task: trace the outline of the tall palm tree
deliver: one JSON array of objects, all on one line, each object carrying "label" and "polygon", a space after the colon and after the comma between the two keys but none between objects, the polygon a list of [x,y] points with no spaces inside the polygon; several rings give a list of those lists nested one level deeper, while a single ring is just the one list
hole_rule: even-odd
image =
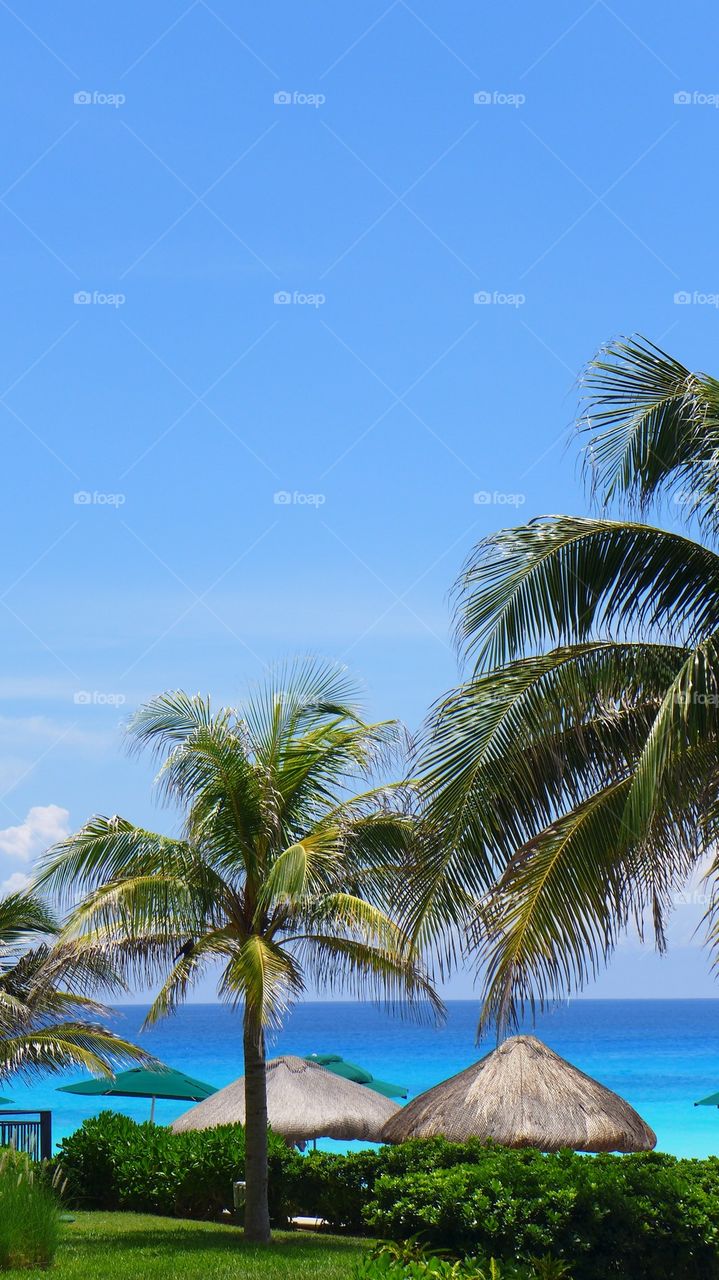
[{"label": "tall palm tree", "polygon": [[129,1061],[152,1062],[151,1056],[106,1029],[96,1021],[110,1012],[86,993],[100,986],[115,992],[122,986],[104,954],[85,949],[81,955],[70,945],[53,944],[59,925],[38,897],[17,892],[0,900],[0,1080],[17,1075],[30,1079],[44,1072],[57,1072],[75,1065],[100,1075],[110,1075],[117,1066]]},{"label": "tall palm tree", "polygon": [[[599,512],[595,517],[551,516],[493,534],[475,548],[457,586],[457,624],[460,646],[474,667],[467,681],[443,698],[430,718],[424,758],[424,789],[429,811],[444,833],[442,850],[425,869],[413,926],[418,936],[465,927],[467,943],[484,975],[483,1021],[515,1022],[522,1012],[581,987],[607,959],[631,919],[652,932],[661,949],[673,896],[692,870],[707,863],[712,896],[706,924],[715,963],[719,955],[719,859],[714,852],[719,814],[719,382],[692,372],[644,339],[617,341],[590,363],[586,377],[587,410],[582,418],[587,476]],[[676,530],[645,523],[647,508],[669,498]],[[619,518],[610,518],[610,505],[620,505]]]},{"label": "tall palm tree", "polygon": [[415,839],[416,824],[398,785],[353,791],[397,740],[395,723],[367,724],[361,719],[351,686],[340,670],[308,661],[274,675],[237,711],[227,708],[212,711],[209,699],[170,691],[140,708],[129,728],[135,747],[150,747],[162,762],[158,778],[161,795],[182,809],[182,837],[155,835],[119,817],[97,817],[49,853],[39,879],[59,892],[86,895],[72,916],[70,932],[144,978],[162,975],[163,983],[146,1020],[151,1023],[172,1011],[206,970],[219,966],[218,994],[232,1005],[242,1004],[246,1099],[246,1236],[257,1241],[269,1240],[265,1031],[279,1024],[287,1007],[302,994],[308,982],[332,990],[367,992],[437,1011],[439,1002],[412,953],[408,939],[384,910]]}]

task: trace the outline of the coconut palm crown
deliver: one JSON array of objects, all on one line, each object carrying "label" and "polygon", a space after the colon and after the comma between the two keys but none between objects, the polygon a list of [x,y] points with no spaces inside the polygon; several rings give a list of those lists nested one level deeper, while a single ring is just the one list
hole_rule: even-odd
[{"label": "coconut palm crown", "polygon": [[84,895],[71,917],[69,933],[102,950],[127,972],[162,981],[147,1022],[171,1012],[204,974],[217,972],[219,998],[242,1007],[246,1092],[246,1234],[256,1240],[268,1239],[265,1034],[308,987],[373,995],[435,1013],[440,1004],[411,951],[410,942],[385,910],[410,854],[417,826],[400,786],[367,785],[399,737],[395,723],[367,724],[361,717],[351,683],[340,669],[308,660],[272,674],[239,709],[213,709],[208,698],[170,691],[139,709],[128,730],[135,748],[149,747],[161,761],[158,783],[162,797],[182,810],[181,837],[161,836],[118,817],[96,817],[48,853],[39,879],[57,892]]},{"label": "coconut palm crown", "polygon": [[[474,668],[468,680],[441,700],[431,716],[424,748],[424,789],[429,811],[444,834],[443,850],[424,867],[413,927],[437,938],[461,926],[484,978],[483,1022],[516,1023],[523,1012],[579,989],[605,962],[633,918],[665,947],[665,924],[675,893],[694,869],[707,867],[713,897],[706,921],[709,946],[719,956],[716,840],[719,802],[719,382],[689,370],[642,338],[616,342],[590,364],[586,378],[588,409],[581,419],[587,476],[599,513],[594,517],[553,516],[501,531],[479,543],[469,559],[457,587],[457,629],[461,649]],[[665,500],[677,529],[646,523],[648,508]]]},{"label": "coconut palm crown", "polygon": [[18,1076],[29,1081],[41,1074],[79,1067],[98,1075],[111,1075],[116,1068],[129,1062],[154,1062],[152,1056],[108,1030],[98,1020],[111,1012],[89,994],[99,987],[112,993],[125,988],[104,954],[84,947],[80,953],[72,945],[55,943],[59,927],[51,912],[36,895],[16,892],[0,900],[0,1080]]}]

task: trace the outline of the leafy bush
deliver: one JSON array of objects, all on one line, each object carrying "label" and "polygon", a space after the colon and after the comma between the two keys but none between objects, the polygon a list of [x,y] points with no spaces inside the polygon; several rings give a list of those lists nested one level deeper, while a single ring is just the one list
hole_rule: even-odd
[{"label": "leafy bush", "polygon": [[408,1259],[403,1262],[393,1261],[385,1253],[366,1259],[357,1269],[357,1280],[529,1280],[529,1270],[513,1265],[506,1267],[498,1263],[496,1259],[490,1259],[488,1263],[483,1263],[476,1259],[453,1262],[437,1256],[429,1256],[425,1259]]},{"label": "leafy bush", "polygon": [[[58,1162],[66,1181],[68,1201],[76,1207],[111,1210],[122,1209],[212,1219],[232,1204],[232,1183],[244,1175],[244,1134],[241,1126],[224,1126],[205,1131],[176,1134],[161,1126],[139,1124],[124,1115],[109,1110],[89,1119],[61,1144]],[[303,1157],[288,1148],[281,1139],[271,1134],[269,1160],[270,1212],[277,1225],[296,1212],[323,1217],[334,1229],[366,1233],[365,1209],[377,1178],[383,1174],[400,1175],[411,1169],[427,1169],[479,1158],[483,1150],[479,1143],[451,1144],[441,1139],[409,1142],[404,1145],[343,1155],[314,1151]]]},{"label": "leafy bush", "polygon": [[[108,1111],[85,1121],[81,1127],[61,1143],[57,1163],[66,1182],[66,1198],[76,1207],[144,1212],[213,1220],[233,1204],[232,1182],[243,1179],[245,1158],[244,1131],[239,1125],[227,1125],[204,1131],[174,1134],[170,1129],[148,1123],[138,1124],[122,1114]],[[291,1185],[290,1166],[302,1159],[279,1138],[270,1134],[269,1169],[271,1217],[277,1224],[285,1222],[288,1213],[287,1192]]]},{"label": "leafy bush", "polygon": [[550,1253],[569,1262],[574,1280],[601,1280],[612,1275],[627,1280],[645,1280],[649,1276],[671,1276],[673,1280],[719,1279],[719,1162],[679,1160],[661,1154],[586,1157],[569,1152],[546,1156],[534,1151],[487,1150],[475,1164],[408,1173],[399,1177],[382,1175],[375,1181],[373,1197],[365,1211],[366,1221],[378,1232],[398,1239],[420,1232],[428,1241],[465,1252],[479,1251],[506,1261]]},{"label": "leafy bush", "polygon": [[372,1199],[375,1182],[382,1176],[404,1177],[407,1173],[453,1167],[459,1164],[475,1163],[486,1156],[487,1148],[476,1139],[462,1144],[451,1143],[441,1138],[412,1140],[396,1146],[390,1146],[343,1155],[318,1151],[310,1152],[289,1170],[288,1199],[296,1208],[296,1212],[324,1218],[332,1229],[360,1234],[367,1231],[366,1207]]},{"label": "leafy bush", "polygon": [[63,1140],[56,1162],[65,1177],[67,1201],[75,1207],[99,1209],[118,1209],[119,1202],[118,1170],[126,1152],[132,1148],[136,1123],[119,1113],[105,1111],[97,1117],[86,1120],[70,1137]]},{"label": "leafy bush", "polygon": [[484,1261],[475,1256],[454,1260],[432,1253],[415,1239],[400,1245],[384,1242],[367,1254],[357,1269],[357,1280],[570,1280],[570,1273],[566,1265],[548,1255],[525,1264],[515,1263],[501,1263],[494,1257]]},{"label": "leafy bush", "polygon": [[60,1220],[57,1200],[51,1187],[47,1186],[42,1170],[33,1167],[27,1155],[6,1148],[0,1156],[0,1269],[39,1267],[49,1266],[55,1256],[60,1230]]}]

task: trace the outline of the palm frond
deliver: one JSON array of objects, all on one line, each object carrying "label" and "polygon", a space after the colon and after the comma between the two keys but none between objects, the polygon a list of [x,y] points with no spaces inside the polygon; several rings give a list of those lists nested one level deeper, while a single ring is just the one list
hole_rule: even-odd
[{"label": "palm frond", "polygon": [[253,933],[236,950],[224,969],[219,988],[220,997],[234,1005],[241,1003],[249,1010],[260,1026],[277,1028],[290,1005],[304,993],[304,979],[301,970],[289,951],[268,938]]},{"label": "palm frond", "polygon": [[309,895],[316,894],[325,888],[335,860],[334,856],[337,842],[337,832],[321,829],[284,850],[273,861],[263,882],[258,898],[258,911],[262,913],[271,910],[275,905],[296,907]]},{"label": "palm frond", "polygon": [[11,1027],[38,1024],[39,1019],[60,1016],[69,1011],[91,1012],[95,1016],[105,1016],[108,1011],[102,1003],[92,998],[88,993],[99,989],[106,993],[124,991],[128,989],[105,956],[92,949],[81,951],[75,945],[58,942],[52,948],[45,944],[28,950],[2,976],[0,983],[0,1007],[8,1012],[14,999],[18,1007],[11,1019]]},{"label": "palm frond", "polygon": [[[628,794],[624,820],[636,840],[640,840],[652,821],[658,805],[666,805],[668,780],[667,775],[690,751],[704,743],[713,745],[715,752],[719,739],[719,634],[706,637],[687,657],[673,680],[669,683],[635,767],[632,785]],[[679,785],[683,786],[683,779],[679,773]]]},{"label": "palm frond", "polygon": [[347,727],[346,721],[334,720],[294,738],[287,744],[276,772],[276,784],[285,822],[301,822],[311,815],[319,800],[327,809],[342,804],[348,796],[350,787],[367,778],[392,768],[406,743],[406,736],[399,722],[391,721],[370,724],[360,723]]},{"label": "palm frond", "polygon": [[57,920],[46,904],[34,893],[24,891],[6,895],[0,902],[0,948],[10,948],[26,942],[34,935],[45,936],[57,934],[58,928]]},{"label": "palm frond", "polygon": [[403,933],[400,926],[380,908],[365,899],[347,892],[340,891],[324,895],[308,902],[304,917],[325,934],[330,929],[340,937],[346,935],[397,953],[411,953],[410,941]]},{"label": "palm frond", "polygon": [[148,747],[161,759],[174,747],[182,744],[197,733],[210,728],[217,720],[212,711],[210,699],[199,694],[189,695],[179,689],[161,694],[141,706],[132,718],[127,729],[130,751],[139,751]]},{"label": "palm frond", "polygon": [[235,948],[235,934],[231,928],[216,929],[197,938],[192,938],[173,958],[172,966],[151,1006],[143,1025],[149,1027],[175,1011],[186,998],[188,993],[206,972],[209,963],[234,955]]},{"label": "palm frond", "polygon": [[15,992],[6,988],[4,984],[0,989],[0,1032],[11,1032],[19,1026],[28,1025],[31,1019],[30,1009],[25,999]]},{"label": "palm frond", "polygon": [[52,890],[62,901],[75,900],[78,892],[87,893],[109,881],[116,881],[129,874],[160,874],[168,868],[190,867],[196,863],[196,856],[188,843],[162,836],[144,829],[119,816],[107,817],[95,815],[76,833],[55,844],[38,860],[35,884],[38,888]]},{"label": "palm frond", "polygon": [[408,881],[407,928],[427,945],[434,938],[438,963],[456,962],[455,931],[462,929],[473,902],[486,893],[515,851],[556,818],[594,792],[630,774],[668,687],[687,656],[678,646],[589,641],[522,659],[476,677],[444,698],[430,716],[419,748],[420,792],[425,804],[424,824],[433,835]]},{"label": "palm frond", "polygon": [[197,936],[203,931],[215,901],[213,896],[221,887],[216,878],[208,885],[181,874],[157,873],[153,875],[140,874],[109,882],[89,894],[68,917],[63,936],[70,940],[84,936],[115,933],[131,944],[135,939],[170,927],[176,937]]},{"label": "palm frond", "polygon": [[499,1027],[517,1022],[527,1005],[532,1011],[583,986],[611,952],[630,915],[631,903],[622,868],[627,839],[622,820],[629,781],[625,779],[596,794],[544,830],[517,854],[476,916],[475,937],[478,965],[486,966],[482,1010],[482,1027],[494,1021]]},{"label": "palm frond", "polygon": [[477,668],[497,666],[533,650],[601,638],[632,639],[637,631],[683,644],[692,644],[693,638],[719,628],[719,555],[689,538],[640,523],[559,516],[504,530],[484,540],[473,553],[457,586],[457,635],[466,653],[475,657]]},{"label": "palm frond", "polygon": [[650,501],[667,492],[680,502],[681,515],[697,514],[701,522],[716,531],[718,521],[719,407],[719,383],[706,375],[695,373],[642,337],[614,341],[589,364],[584,380],[588,407],[582,426],[588,438],[584,457],[591,487],[605,506],[617,498],[628,499],[644,510]]},{"label": "palm frond", "polygon": [[[421,795],[435,821],[447,823],[446,836],[450,841],[460,839],[471,810],[485,807],[488,838],[496,838],[497,828],[512,824],[512,814],[522,810],[522,796],[543,798],[542,810],[529,809],[522,821],[545,817],[583,767],[596,771],[602,735],[617,748],[623,738],[626,764],[640,746],[670,683],[687,658],[688,650],[672,645],[595,641],[562,647],[516,661],[478,676],[444,697],[432,712],[425,727],[419,757]],[[512,772],[511,809],[500,802]],[[491,860],[485,861],[483,875],[492,873]],[[555,757],[554,770],[550,769],[552,752]]]},{"label": "palm frond", "polygon": [[356,684],[342,665],[307,657],[280,664],[269,671],[264,680],[252,690],[242,709],[243,718],[246,723],[257,758],[272,772],[276,770],[286,750],[295,740],[332,720],[361,723],[361,708]]},{"label": "palm frond", "polygon": [[345,938],[332,934],[312,933],[293,940],[293,945],[308,975],[317,986],[334,994],[350,994],[356,998],[367,997],[393,1013],[422,1022],[438,1023],[443,1020],[446,1010],[430,979],[406,949],[386,948],[356,939]]},{"label": "palm frond", "polygon": [[85,1022],[69,1021],[15,1035],[0,1036],[0,1078],[20,1077],[29,1081],[46,1072],[55,1073],[65,1070],[70,1066],[80,1066],[94,1075],[111,1076],[120,1067],[133,1063],[148,1065],[157,1064],[154,1056],[100,1026],[96,1026]]}]

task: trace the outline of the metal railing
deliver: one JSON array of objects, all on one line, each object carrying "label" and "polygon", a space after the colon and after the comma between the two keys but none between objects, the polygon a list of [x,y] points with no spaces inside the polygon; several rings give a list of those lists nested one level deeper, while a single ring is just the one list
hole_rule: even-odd
[{"label": "metal railing", "polygon": [[52,1153],[52,1113],[48,1109],[32,1112],[24,1111],[6,1110],[0,1112],[0,1147],[10,1146],[27,1154],[32,1160],[40,1161],[51,1158]]}]

